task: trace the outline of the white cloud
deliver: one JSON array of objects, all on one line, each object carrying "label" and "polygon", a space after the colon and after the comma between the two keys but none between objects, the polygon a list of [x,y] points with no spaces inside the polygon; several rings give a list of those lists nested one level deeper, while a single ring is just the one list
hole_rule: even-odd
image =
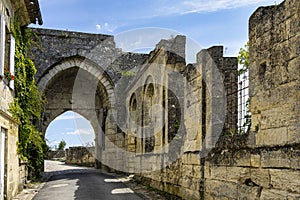
[{"label": "white cloud", "polygon": [[104,25],[104,29],[107,31],[112,33],[112,31],[113,33],[116,28],[115,26],[108,24],[110,23],[105,22]]},{"label": "white cloud", "polygon": [[96,24],[96,28],[97,30],[101,30],[101,25],[100,24]]},{"label": "white cloud", "polygon": [[171,4],[174,6],[166,5],[159,11],[164,15],[177,14],[198,13],[200,13],[211,12],[225,9],[236,8],[247,6],[260,3],[260,4],[265,3],[274,4],[274,0],[200,0],[202,1],[196,0],[187,0],[183,1],[180,1],[182,2],[175,4]]},{"label": "white cloud", "polygon": [[69,132],[64,133],[67,135],[89,135],[93,134],[93,130],[89,129],[77,129],[77,130]]},{"label": "white cloud", "polygon": [[101,30],[104,32],[106,32],[113,33],[116,29],[117,27],[108,23],[109,22],[105,22],[103,25],[99,24],[96,24],[96,28],[98,31]]},{"label": "white cloud", "polygon": [[81,116],[75,113],[65,113],[67,114],[63,114],[57,117],[55,120],[73,120],[83,118]]}]

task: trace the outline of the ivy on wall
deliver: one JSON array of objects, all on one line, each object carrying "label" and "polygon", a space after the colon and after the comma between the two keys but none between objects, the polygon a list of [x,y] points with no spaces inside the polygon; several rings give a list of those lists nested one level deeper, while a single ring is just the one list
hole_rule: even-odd
[{"label": "ivy on wall", "polygon": [[26,160],[28,163],[29,178],[32,179],[38,178],[41,174],[43,168],[44,156],[44,150],[46,149],[46,145],[43,139],[42,133],[37,130],[35,123],[39,121],[45,104],[45,101],[42,95],[38,90],[37,86],[36,86],[34,77],[37,71],[33,62],[29,57],[28,53],[31,48],[32,42],[32,31],[25,27],[21,27],[18,22],[14,22],[11,28],[12,33],[15,39],[16,48],[15,49],[15,97],[13,102],[10,106],[10,110],[14,118],[20,122],[19,131],[19,139],[18,152],[22,160]]}]

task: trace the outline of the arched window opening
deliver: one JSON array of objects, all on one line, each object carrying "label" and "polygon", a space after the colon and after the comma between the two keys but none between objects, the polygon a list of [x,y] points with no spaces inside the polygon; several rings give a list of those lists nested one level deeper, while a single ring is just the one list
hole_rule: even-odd
[{"label": "arched window opening", "polygon": [[151,110],[151,108],[154,104],[154,99],[155,91],[153,83],[148,83],[150,84],[146,85],[144,97],[143,106],[143,111],[144,131],[144,135],[143,133],[144,139],[144,152],[148,153],[153,151],[154,149],[155,144],[154,127],[153,128],[154,124],[151,120],[153,120],[152,113],[150,112]]},{"label": "arched window opening", "polygon": [[95,145],[95,133],[93,128],[90,122],[85,118],[81,115],[75,112],[71,111],[67,111],[55,118],[49,125],[46,130],[45,136],[46,142],[50,149],[54,150],[58,149],[60,141],[65,141],[66,145],[65,148],[77,146],[92,147]]}]

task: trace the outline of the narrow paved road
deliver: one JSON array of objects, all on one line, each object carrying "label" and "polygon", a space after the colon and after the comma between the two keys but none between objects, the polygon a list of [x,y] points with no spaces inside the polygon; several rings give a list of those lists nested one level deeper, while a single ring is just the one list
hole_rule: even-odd
[{"label": "narrow paved road", "polygon": [[123,183],[124,179],[118,179],[106,174],[104,174],[94,169],[89,168],[71,167],[64,165],[59,162],[48,161],[44,164],[46,164],[46,172],[53,174],[49,180],[34,198],[34,200],[101,200],[138,200],[142,199]]}]

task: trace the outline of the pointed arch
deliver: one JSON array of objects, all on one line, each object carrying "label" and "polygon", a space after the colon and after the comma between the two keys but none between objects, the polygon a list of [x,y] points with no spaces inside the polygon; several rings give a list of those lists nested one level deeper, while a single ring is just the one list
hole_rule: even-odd
[{"label": "pointed arch", "polygon": [[72,57],[66,58],[63,60],[53,65],[45,71],[38,81],[38,88],[44,93],[45,89],[51,80],[59,73],[68,69],[70,69],[76,67],[87,72],[97,79],[105,89],[105,100],[109,108],[115,104],[114,85],[114,84],[111,78],[102,68],[92,61],[86,58],[77,56],[76,57]]}]

